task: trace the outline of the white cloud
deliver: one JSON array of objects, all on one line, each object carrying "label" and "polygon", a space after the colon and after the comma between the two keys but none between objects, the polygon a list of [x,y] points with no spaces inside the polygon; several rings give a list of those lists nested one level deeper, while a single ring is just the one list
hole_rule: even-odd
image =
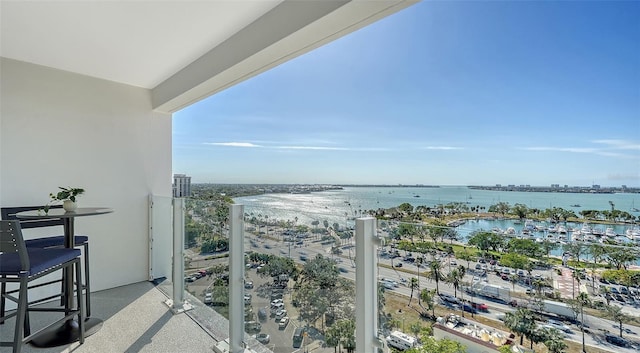
[{"label": "white cloud", "polygon": [[524,150],[535,151],[554,151],[561,152],[584,153],[593,153],[597,152],[597,149],[591,148],[586,148],[564,147],[525,147]]},{"label": "white cloud", "polygon": [[427,147],[423,147],[423,149],[432,150],[460,150],[464,149],[460,147],[446,146],[425,146]]},{"label": "white cloud", "polygon": [[235,147],[252,148],[262,148],[263,146],[247,142],[222,142],[218,143],[204,143],[208,145],[221,146]]},{"label": "white cloud", "polygon": [[636,150],[640,151],[640,143],[635,143],[630,141],[613,139],[605,139],[601,140],[598,140],[592,141],[593,143],[602,144],[608,145],[610,149],[631,150]]},{"label": "white cloud", "polygon": [[620,151],[640,151],[640,144],[624,140],[610,139],[605,139],[601,140],[594,140],[590,142],[601,145],[606,145],[603,147],[564,147],[542,146],[521,148],[522,150],[533,151],[550,151],[574,153],[586,153],[609,157],[632,159],[636,159],[640,158],[640,154],[630,154],[620,153]]},{"label": "white cloud", "polygon": [[335,147],[317,146],[277,146],[273,148],[280,149],[301,150],[341,150],[339,151],[349,150],[346,148]]}]

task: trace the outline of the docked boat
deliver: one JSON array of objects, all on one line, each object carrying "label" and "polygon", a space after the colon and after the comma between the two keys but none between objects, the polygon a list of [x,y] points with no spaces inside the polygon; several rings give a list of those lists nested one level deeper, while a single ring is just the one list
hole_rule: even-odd
[{"label": "docked boat", "polygon": [[560,224],[557,228],[557,233],[562,234],[566,234],[567,232],[567,230],[565,226],[561,225]]},{"label": "docked boat", "polygon": [[574,232],[573,234],[572,232],[571,239],[573,241],[583,241],[585,240],[583,235],[579,232]]},{"label": "docked boat", "polygon": [[615,238],[617,235],[613,228],[611,227],[607,227],[605,231],[605,235],[610,238]]},{"label": "docked boat", "polygon": [[593,230],[591,226],[587,223],[585,221],[582,226],[580,230],[580,231],[583,235],[590,234],[591,234]]},{"label": "docked boat", "polygon": [[535,225],[533,220],[528,219],[525,221],[524,228],[530,231],[532,231],[536,229]]},{"label": "docked boat", "polygon": [[606,232],[601,229],[603,228],[592,228],[592,233],[594,236],[599,237],[603,236],[605,233]]},{"label": "docked boat", "polygon": [[640,228],[639,228],[635,226],[631,228],[630,228],[625,231],[625,236],[631,240],[636,241],[640,241]]}]

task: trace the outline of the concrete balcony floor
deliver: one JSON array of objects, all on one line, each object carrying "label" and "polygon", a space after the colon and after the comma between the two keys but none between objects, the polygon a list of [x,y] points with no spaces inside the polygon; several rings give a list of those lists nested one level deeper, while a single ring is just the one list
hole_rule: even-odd
[{"label": "concrete balcony floor", "polygon": [[[185,313],[174,315],[164,303],[167,297],[157,286],[150,282],[141,282],[129,285],[92,293],[92,317],[104,319],[102,327],[98,332],[86,338],[83,345],[75,344],[50,348],[39,348],[28,344],[22,349],[26,353],[48,353],[71,352],[78,353],[101,352],[195,352],[212,352],[212,348],[217,342],[212,335]],[[0,325],[0,335],[3,341],[12,341],[15,319],[10,319],[4,325]],[[48,315],[60,315],[56,313],[44,313],[32,312],[30,316],[32,323],[32,328],[37,329],[44,325]],[[229,326],[226,319],[218,317],[213,321],[225,321],[220,323]],[[0,352],[11,352],[11,347],[2,347]]]}]

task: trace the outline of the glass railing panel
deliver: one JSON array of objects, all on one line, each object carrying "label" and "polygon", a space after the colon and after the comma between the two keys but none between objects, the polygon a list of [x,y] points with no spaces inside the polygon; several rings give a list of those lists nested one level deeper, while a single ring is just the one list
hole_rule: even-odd
[{"label": "glass railing panel", "polygon": [[343,232],[351,231],[344,216],[338,217],[330,213],[309,213],[284,207],[264,208],[245,206],[245,250],[247,254],[245,292],[247,296],[245,304],[253,312],[246,317],[245,328],[247,333],[258,340],[249,346],[254,349],[260,344],[275,352],[309,351],[327,345],[326,336],[338,322],[353,320],[354,296],[354,283],[347,276],[354,273],[353,253],[349,257],[349,250],[340,251],[342,246],[347,246],[352,239],[343,235],[344,239],[340,239]]},{"label": "glass railing panel", "polygon": [[193,198],[187,198],[185,203],[184,222],[184,276],[185,290],[189,300],[193,307],[188,313],[213,335],[216,340],[222,340],[228,337],[229,333],[229,241],[229,206],[222,197],[217,199],[209,200]]}]

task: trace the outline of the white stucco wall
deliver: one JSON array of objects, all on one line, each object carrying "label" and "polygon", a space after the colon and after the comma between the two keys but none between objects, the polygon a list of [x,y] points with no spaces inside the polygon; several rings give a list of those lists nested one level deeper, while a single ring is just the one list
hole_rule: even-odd
[{"label": "white stucco wall", "polygon": [[171,115],[152,111],[149,90],[2,58],[0,69],[1,88],[0,95],[0,206],[42,205],[48,201],[48,194],[61,186],[83,187],[87,192],[79,199],[80,207],[106,206],[116,210],[112,214],[79,218],[75,222],[76,233],[90,235],[92,291],[148,280],[148,194],[171,196]]}]

